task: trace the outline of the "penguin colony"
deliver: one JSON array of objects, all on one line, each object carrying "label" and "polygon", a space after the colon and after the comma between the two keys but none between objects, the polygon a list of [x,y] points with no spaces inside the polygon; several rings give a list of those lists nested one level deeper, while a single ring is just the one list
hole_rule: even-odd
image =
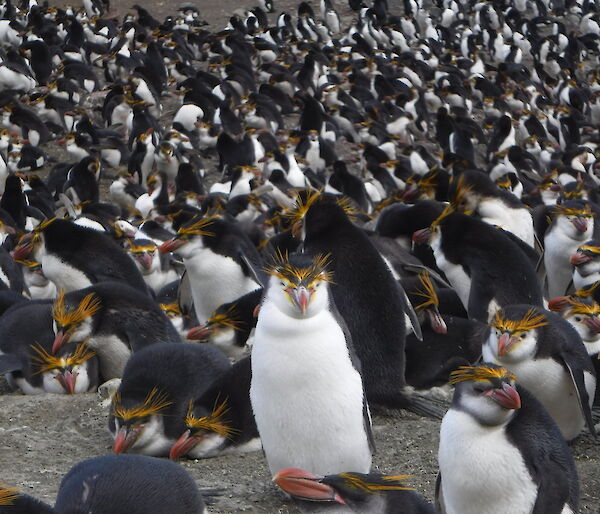
[{"label": "penguin colony", "polygon": [[[235,13],[223,30],[210,30],[197,8],[186,5],[160,23],[140,4],[119,20],[104,0],[84,0],[81,8],[4,0],[0,2],[0,369],[11,387],[25,394],[101,392],[106,398],[114,454],[78,463],[64,478],[53,508],[6,485],[0,488],[0,512],[157,512],[157,493],[164,513],[204,513],[202,494],[182,467],[164,458],[204,458],[262,450],[275,483],[307,511],[414,513],[573,513],[579,510],[579,482],[569,444],[585,430],[593,435],[600,348],[600,244],[597,233],[600,106],[600,5],[593,0],[435,1],[350,0],[346,6],[323,0],[317,8],[300,1],[295,12],[277,14],[271,2]],[[372,407],[402,408],[441,419],[435,506],[413,492],[407,476],[378,474],[372,461],[377,441],[370,428]],[[449,407],[429,394],[440,387],[453,395]]]}]

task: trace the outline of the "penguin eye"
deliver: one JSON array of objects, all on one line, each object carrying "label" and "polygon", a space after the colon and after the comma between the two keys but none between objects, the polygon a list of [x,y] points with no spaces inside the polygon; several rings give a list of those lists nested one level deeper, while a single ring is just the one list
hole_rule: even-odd
[{"label": "penguin eye", "polygon": [[286,287],[286,283],[282,281],[281,280],[280,284],[282,287]]},{"label": "penguin eye", "polygon": [[520,334],[519,337],[522,341],[523,340],[525,339],[527,334],[525,333],[527,332],[524,332]]},{"label": "penguin eye", "polygon": [[582,318],[579,316],[575,316],[574,318],[576,322],[578,322],[582,321]]}]

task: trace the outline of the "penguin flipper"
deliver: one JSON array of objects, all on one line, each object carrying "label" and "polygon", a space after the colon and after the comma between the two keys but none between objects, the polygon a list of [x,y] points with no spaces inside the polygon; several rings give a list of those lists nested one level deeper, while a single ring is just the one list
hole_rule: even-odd
[{"label": "penguin flipper", "polygon": [[440,473],[439,471],[436,479],[435,490],[435,509],[441,514],[445,514],[446,512],[443,496],[441,471]]},{"label": "penguin flipper", "polygon": [[181,277],[179,285],[177,292],[177,302],[183,315],[186,315],[194,312],[194,303],[192,294],[191,283],[187,271],[184,271]]},{"label": "penguin flipper", "polygon": [[540,473],[536,500],[531,514],[543,514],[551,512],[557,512],[557,505],[562,510],[562,506],[566,503],[569,498],[569,489],[568,482],[565,478],[565,469],[552,459],[548,459],[543,462],[543,473]]},{"label": "penguin flipper", "polygon": [[489,314],[488,309],[493,296],[488,290],[482,287],[473,287],[473,284],[481,283],[482,279],[481,277],[472,277],[472,283],[469,295],[467,310],[469,319],[472,319],[483,323],[487,323]]},{"label": "penguin flipper", "polygon": [[587,427],[590,433],[595,437],[596,433],[590,406],[589,396],[585,386],[584,374],[584,370],[579,367],[572,366],[570,363],[568,358],[564,354],[562,355],[563,361],[568,370],[574,385],[580,406],[584,415]]},{"label": "penguin flipper", "polygon": [[441,285],[445,286],[444,287],[452,289],[452,286],[438,273],[434,270],[429,267],[424,265],[414,264],[403,264],[402,268],[406,271],[417,273],[426,272]]},{"label": "penguin flipper", "polygon": [[266,289],[268,282],[268,276],[263,270],[261,264],[257,262],[245,253],[242,251],[240,251],[240,258],[246,266],[251,277],[261,286]]},{"label": "penguin flipper", "polygon": [[397,287],[403,299],[403,309],[409,320],[413,331],[418,340],[422,341],[423,337],[421,327],[418,318],[417,314],[400,282],[396,281]]},{"label": "penguin flipper", "polygon": [[8,373],[15,371],[22,371],[23,365],[21,360],[18,356],[11,354],[0,354],[0,374]]}]

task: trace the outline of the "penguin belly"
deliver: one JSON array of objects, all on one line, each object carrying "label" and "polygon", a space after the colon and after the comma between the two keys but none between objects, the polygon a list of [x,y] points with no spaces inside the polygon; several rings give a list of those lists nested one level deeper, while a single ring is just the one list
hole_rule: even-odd
[{"label": "penguin belly", "polygon": [[498,199],[482,201],[479,207],[479,211],[483,221],[492,225],[497,226],[512,233],[533,248],[535,243],[533,221],[532,217],[526,209],[516,209],[508,207],[505,203]]},{"label": "penguin belly", "polygon": [[439,247],[439,243],[435,240],[432,245],[435,260],[438,267],[443,272],[463,304],[465,310],[468,310],[470,292],[472,282],[471,278],[460,264],[453,263],[447,260],[444,254]]},{"label": "penguin belly", "polygon": [[554,298],[565,294],[570,281],[572,277],[572,271],[573,267],[570,262],[570,255],[576,251],[578,246],[583,243],[570,238],[554,230],[546,236],[544,243],[544,262],[548,279],[548,294],[549,298]]},{"label": "penguin belly", "polygon": [[441,489],[446,514],[522,514],[531,512],[537,497],[537,486],[533,481],[519,449],[510,442],[502,426],[496,427],[482,426],[468,414],[451,408],[446,414],[441,425],[438,458],[442,480]]},{"label": "penguin belly", "polygon": [[127,343],[123,341],[117,336],[112,333],[107,335],[96,335],[91,338],[88,343],[91,348],[95,351],[99,359],[99,365],[102,378],[105,381],[115,378],[121,378],[123,375],[123,371],[126,363],[132,353]]},{"label": "penguin belly", "polygon": [[[557,424],[565,440],[569,441],[575,438],[581,431],[585,425],[585,419],[579,403],[577,392],[570,375],[560,364],[552,359],[548,358],[527,361],[513,364],[502,364],[509,368],[518,378],[519,383],[529,390],[540,401]],[[595,378],[590,374],[584,371],[584,379],[587,392],[590,399],[590,407],[594,397],[595,387]]]},{"label": "penguin belly", "polygon": [[55,284],[58,289],[64,289],[68,292],[74,291],[92,286],[91,280],[80,270],[70,265],[55,255],[45,253],[41,260],[42,267],[44,275]]},{"label": "penguin belly", "polygon": [[198,251],[192,259],[185,259],[184,263],[189,275],[197,320],[202,324],[206,323],[209,318],[220,305],[233,301],[247,293],[256,290],[259,286],[251,279],[244,274],[239,264],[231,258],[213,252],[207,249]]},{"label": "penguin belly", "polygon": [[296,320],[294,324],[274,306],[268,303],[261,308],[252,353],[252,378],[250,394],[256,422],[270,470],[273,475],[284,467],[298,467],[320,475],[335,474],[345,471],[368,473],[371,466],[371,453],[363,418],[363,388],[360,374],[352,365],[343,332],[331,313],[325,310],[311,318]]}]

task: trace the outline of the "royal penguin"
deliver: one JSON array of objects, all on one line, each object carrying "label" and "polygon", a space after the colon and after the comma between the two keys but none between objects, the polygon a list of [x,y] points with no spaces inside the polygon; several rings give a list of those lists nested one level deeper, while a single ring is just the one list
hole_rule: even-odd
[{"label": "royal penguin", "polygon": [[140,272],[124,250],[107,235],[92,229],[79,226],[70,221],[54,218],[38,225],[33,232],[24,235],[13,252],[13,259],[18,260],[30,259],[41,263],[44,275],[55,283],[57,288],[72,291],[88,287],[101,281],[118,281],[145,293],[147,288]]},{"label": "royal penguin", "polygon": [[124,514],[139,514],[153,512],[162,512],[172,514],[207,514],[203,498],[194,480],[184,468],[170,461],[141,455],[106,455],[89,459],[76,464],[64,477],[61,482],[54,508],[55,514],[66,514],[79,511],[99,513]]},{"label": "royal penguin", "polygon": [[468,214],[472,214],[484,221],[494,226],[499,227],[514,234],[530,246],[535,246],[533,218],[525,206],[512,194],[497,187],[487,174],[474,170],[464,172],[450,184],[449,196],[456,205],[457,209]]},{"label": "royal penguin", "polygon": [[86,341],[98,356],[101,374],[104,380],[121,377],[126,363],[132,353],[152,344],[162,342],[181,342],[179,335],[166,315],[150,297],[126,285],[116,282],[103,282],[93,286],[68,293],[61,291],[55,300],[52,308],[54,339],[51,353],[56,353],[65,343]]},{"label": "royal penguin", "polygon": [[416,231],[413,235],[413,241],[417,243],[428,243],[432,248],[437,266],[444,274],[460,298],[470,318],[486,323],[501,306],[517,303],[527,303],[542,306],[542,292],[537,277],[534,264],[526,251],[503,231],[473,217],[455,211],[449,205],[429,228]]},{"label": "royal penguin", "polygon": [[148,287],[156,294],[164,287],[168,284],[178,279],[178,274],[170,265],[171,260],[168,255],[161,254],[158,249],[158,245],[154,241],[146,239],[134,239],[130,244],[127,250],[134,261]]},{"label": "royal penguin", "polygon": [[533,512],[573,513],[579,510],[579,482],[573,457],[557,426],[539,401],[519,383],[515,385],[516,377],[508,369],[490,364],[485,364],[477,367],[464,367],[452,373],[450,381],[455,387],[452,403],[441,424],[438,454],[439,472],[436,487],[436,507],[443,514],[501,514]]},{"label": "royal penguin", "polygon": [[280,254],[269,269],[269,280],[259,312],[252,353],[252,374],[250,392],[252,407],[270,472],[274,474],[285,468],[297,466],[316,474],[333,474],[348,470],[364,473],[370,472],[373,447],[371,433],[371,423],[358,362],[353,356],[351,337],[335,308],[329,286],[335,277],[327,268],[327,257],[298,254],[284,255]]},{"label": "royal penguin", "polygon": [[353,346],[360,361],[367,399],[371,403],[411,409],[421,413],[434,414],[429,403],[411,392],[405,386],[404,370],[405,366],[404,346],[406,331],[405,317],[401,313],[414,313],[406,294],[365,232],[353,224],[342,207],[331,197],[310,195],[299,203],[298,212],[294,215],[300,218],[303,244],[304,251],[312,255],[331,254],[330,269],[335,278],[329,289],[335,305],[348,327]]},{"label": "royal penguin", "polygon": [[194,218],[178,228],[176,237],[159,246],[162,253],[173,252],[182,257],[191,286],[191,291],[197,318],[200,323],[205,324],[218,307],[260,287],[256,277],[256,270],[261,270],[261,261],[258,252],[248,237],[234,222],[214,217]]},{"label": "royal penguin", "polygon": [[[351,512],[363,514],[386,514],[391,513],[414,514],[436,514],[433,506],[416,493],[412,489],[406,482],[407,475],[396,475],[392,476],[376,473],[364,474],[353,472],[348,472],[324,476],[315,474],[302,469],[294,468],[287,468],[279,472],[273,477],[273,481],[284,491],[295,499],[323,503],[318,503],[314,510],[307,505],[307,512],[329,512],[329,504],[346,507],[341,510],[336,510],[332,512]],[[303,501],[300,507],[303,512],[306,505]]]},{"label": "royal penguin", "polygon": [[556,314],[530,305],[511,305],[498,310],[491,321],[489,333],[482,347],[482,356],[484,361],[498,364],[507,368],[519,377],[519,383],[528,389],[540,402],[552,417],[567,441],[574,439],[586,425],[591,432],[595,434],[591,414],[591,407],[594,397],[596,385],[595,371],[579,334],[568,322]]},{"label": "royal penguin", "polygon": [[206,324],[191,328],[187,333],[187,339],[203,341],[218,347],[230,358],[237,360],[248,352],[252,332],[256,324],[255,312],[261,301],[263,293],[263,289],[258,289],[233,301],[222,305],[211,315]]},{"label": "royal penguin", "polygon": [[85,341],[76,343],[65,344],[60,350],[53,352],[52,313],[52,303],[48,301],[31,301],[17,304],[5,312],[0,319],[0,372],[5,374],[10,386],[19,388],[24,394],[40,394],[44,393],[71,394],[93,391],[97,388],[99,382],[98,361],[94,351]]},{"label": "royal penguin", "polygon": [[218,349],[205,345],[186,343],[175,345],[167,343],[158,343],[133,354],[125,367],[120,385],[112,400],[108,424],[109,429],[114,439],[113,449],[115,453],[131,452],[154,456],[167,456],[172,446],[186,429],[184,422],[191,401],[202,394],[221,374],[227,371],[230,365],[226,357]]},{"label": "royal penguin", "polygon": [[544,254],[544,263],[546,271],[548,294],[549,298],[563,296],[566,292],[572,277],[571,255],[583,244],[592,238],[594,229],[594,221],[590,206],[577,201],[568,201],[552,208],[550,213],[551,223],[543,234]]},{"label": "royal penguin", "polygon": [[170,458],[175,459],[185,455],[195,459],[257,451],[261,449],[259,436],[250,401],[251,357],[247,356],[234,364],[217,378],[205,392],[190,403],[184,422],[186,429],[170,450]]},{"label": "royal penguin", "polygon": [[21,492],[18,488],[4,486],[0,483],[0,514],[55,514],[53,507],[31,496]]},{"label": "royal penguin", "polygon": [[596,240],[591,240],[578,247],[576,252],[572,253],[570,257],[570,262],[573,266],[573,273],[572,277],[573,285],[576,290],[580,290],[591,286],[600,281],[600,241]]}]

